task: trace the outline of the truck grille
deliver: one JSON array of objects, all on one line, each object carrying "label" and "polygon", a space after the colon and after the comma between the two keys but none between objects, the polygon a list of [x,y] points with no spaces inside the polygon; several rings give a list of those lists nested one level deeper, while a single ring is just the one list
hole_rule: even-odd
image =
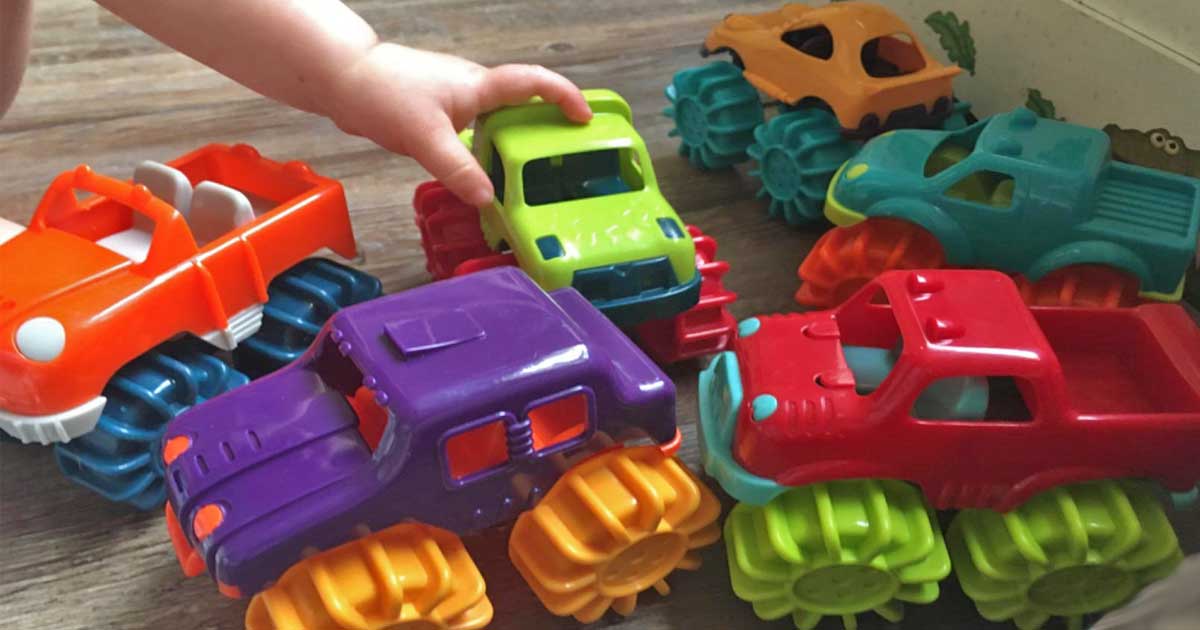
[{"label": "truck grille", "polygon": [[669,260],[666,256],[576,271],[571,285],[592,302],[616,300],[643,295],[658,291],[666,291],[677,284],[677,279]]}]

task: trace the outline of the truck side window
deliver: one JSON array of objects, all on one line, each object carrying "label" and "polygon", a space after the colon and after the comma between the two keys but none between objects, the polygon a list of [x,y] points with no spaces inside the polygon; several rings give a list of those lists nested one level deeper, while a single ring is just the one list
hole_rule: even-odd
[{"label": "truck side window", "polygon": [[824,60],[829,60],[833,56],[834,44],[832,34],[828,28],[822,25],[785,32],[782,37],[783,42],[800,52],[809,56]]},{"label": "truck side window", "polygon": [[1035,417],[1032,409],[1036,408],[1032,386],[1028,383],[1012,377],[982,376],[945,377],[934,381],[923,390],[911,410],[912,417],[919,420],[936,421],[1029,422]]},{"label": "truck side window", "polygon": [[1008,208],[1012,206],[1015,187],[1015,181],[1011,176],[988,170],[980,170],[963,177],[943,193],[948,197],[960,199],[996,208]]},{"label": "truck side window", "polygon": [[496,199],[502,203],[504,199],[505,183],[505,172],[503,163],[497,149],[493,146],[490,165],[489,164],[488,175],[494,187]]},{"label": "truck side window", "polygon": [[446,439],[444,444],[446,464],[449,475],[454,481],[461,481],[502,467],[508,460],[507,438],[505,427],[505,418],[512,416],[500,415],[493,420],[486,422],[452,435]]},{"label": "truck side window", "polygon": [[538,405],[529,409],[526,415],[531,424],[534,451],[540,451],[572,441],[583,436],[586,432],[590,421],[591,403],[588,393],[583,390],[572,393]]}]

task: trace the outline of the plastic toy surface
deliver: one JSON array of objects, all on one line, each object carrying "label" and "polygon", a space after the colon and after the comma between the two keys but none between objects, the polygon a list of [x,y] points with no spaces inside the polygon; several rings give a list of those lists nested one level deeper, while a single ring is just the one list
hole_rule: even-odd
[{"label": "plastic toy surface", "polygon": [[[877,277],[835,310],[743,320],[733,350],[721,354],[701,376],[701,429],[705,468],[740,502],[725,524],[734,589],[766,619],[792,614],[798,627],[811,628],[824,616],[873,611],[896,621],[902,601],[930,603],[953,563],[962,587],[989,620],[1014,620],[1022,630],[1038,628],[1052,616],[1067,616],[1077,628],[1082,615],[1119,605],[1145,584],[1169,573],[1182,554],[1154,493],[1132,480],[1152,480],[1177,493],[1193,489],[1200,478],[1200,329],[1179,306],[1162,304],[1120,309],[1026,307],[1010,278],[988,271],[892,271]],[[961,509],[944,544],[931,509]]]},{"label": "plastic toy surface", "polygon": [[[430,285],[343,310],[332,318],[307,354],[290,366],[184,414],[167,430],[165,457],[170,485],[169,525],[181,564],[190,575],[208,569],[225,594],[253,596],[246,619],[247,628],[388,628],[405,621],[436,628],[482,628],[492,617],[482,579],[456,535],[514,519],[509,556],[550,611],[592,622],[609,609],[629,615],[643,589],[668,590],[664,579],[673,569],[699,566],[693,549],[716,541],[719,503],[671,454],[678,446],[673,385],[661,371],[573,288],[546,294],[518,269],[495,269]],[[656,444],[631,448],[613,444],[641,436]]]},{"label": "plastic toy surface", "polygon": [[1115,301],[1127,303],[1134,297],[1177,302],[1182,295],[1185,276],[1195,259],[1200,219],[1200,180],[1110,160],[1110,138],[1102,131],[1038,117],[1024,107],[954,132],[904,130],[872,139],[838,174],[828,190],[826,217],[841,227],[826,234],[799,269],[804,285],[797,297],[802,303],[824,307],[844,298],[868,278],[884,269],[939,266],[988,267],[1019,275],[1034,285],[1047,278],[1057,287],[1064,284],[1051,276],[1065,270],[1086,281],[1070,280],[1074,285],[1087,287],[1081,303],[1099,305],[1104,295],[1127,294]]},{"label": "plastic toy surface", "polygon": [[[943,66],[930,56],[906,24],[882,5],[847,1],[817,8],[794,3],[763,14],[731,14],[706,37],[701,54],[730,53],[733,62],[719,62],[678,72],[665,92],[672,105],[663,112],[677,123],[672,135],[681,136],[680,153],[701,169],[724,168],[752,158],[759,164],[750,174],[763,180],[759,196],[770,199],[770,213],[796,225],[818,220],[830,177],[861,146],[854,138],[866,138],[895,127],[929,127],[960,128],[972,120],[966,104],[954,101],[950,82],[960,71],[956,66]],[[765,121],[759,90],[780,107],[778,115]]]},{"label": "plastic toy surface", "polygon": [[705,39],[702,54],[729,52],[744,71],[745,80],[771,98],[793,106],[807,99],[817,99],[831,108],[843,128],[870,136],[890,128],[936,125],[952,111],[952,79],[962,71],[956,66],[943,66],[927,52],[910,28],[886,7],[870,3],[846,2],[816,8],[796,3],[787,4],[778,10],[759,14],[733,14],[726,17]]},{"label": "plastic toy surface", "polygon": [[497,194],[494,203],[479,210],[463,203],[435,181],[420,186],[413,201],[430,271],[438,279],[499,265],[517,265],[547,291],[572,285],[620,327],[633,330],[660,361],[673,361],[722,350],[732,335],[734,321],[724,307],[736,297],[720,285],[728,265],[715,261],[716,242],[684,224],[660,192],[645,144],[633,127],[629,106],[619,95],[607,90],[588,90],[584,93],[596,116],[586,126],[568,122],[555,105],[539,102],[506,108],[480,118],[468,139],[478,160],[491,177]]},{"label": "plastic toy surface", "polygon": [[[243,367],[259,374],[279,365],[323,320],[335,307],[379,295],[379,282],[329,261],[296,264],[326,246],[348,258],[356,255],[344,195],[338,181],[318,176],[300,162],[281,164],[261,157],[252,147],[210,145],[166,164],[143,162],[136,170],[133,183],[102,176],[83,166],[56,177],[25,229],[5,228],[0,255],[0,351],[0,429],[26,442],[71,443],[58,449],[58,460],[68,475],[113,499],[145,507],[160,506],[163,496],[157,450],[163,424],[182,409],[247,381],[214,353],[242,348],[243,342],[278,356],[243,360]],[[317,301],[301,308],[295,298],[298,292]],[[79,202],[76,192],[92,194]]]}]

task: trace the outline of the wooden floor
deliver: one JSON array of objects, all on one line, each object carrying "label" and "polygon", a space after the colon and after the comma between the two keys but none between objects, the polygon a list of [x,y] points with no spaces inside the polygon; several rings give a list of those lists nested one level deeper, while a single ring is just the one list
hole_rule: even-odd
[{"label": "wooden floor", "polygon": [[[0,125],[0,217],[25,222],[52,176],[83,161],[112,175],[128,176],[141,159],[166,160],[207,142],[249,142],[271,157],[306,160],[320,173],[342,179],[348,192],[365,269],[383,278],[390,293],[428,282],[409,203],[414,186],[426,176],[413,163],[338,132],[330,123],[270,103],[153,41],[84,0],[39,0],[32,64],[16,106]],[[583,86],[614,87],[632,103],[639,129],[650,145],[663,191],[687,221],[718,237],[722,256],[735,265],[727,280],[742,298],[733,308],[737,316],[792,309],[796,266],[816,233],[795,231],[767,219],[745,172],[698,173],[676,156],[662,109],[662,88],[675,70],[697,62],[696,50],[707,28],[735,6],[722,0],[611,0],[607,2],[436,0],[350,1],[386,38],[466,56],[484,63],[539,62],[560,70]],[[169,548],[161,513],[144,514],[113,506],[60,477],[48,448],[0,444],[0,626],[16,629],[239,629],[245,603],[222,598],[206,578],[184,579]],[[763,623],[730,592],[723,548],[708,549],[702,570],[675,576],[670,598],[648,595],[633,618],[608,617],[598,625],[615,628],[791,628],[790,621]],[[576,622],[552,617],[540,607],[507,561],[504,532],[491,530],[466,541],[487,578],[497,614],[492,628],[575,628]],[[910,609],[908,621],[898,626],[865,617],[862,628],[918,628],[923,630],[1007,627],[981,622],[953,580],[947,580],[937,605]],[[679,417],[685,428],[685,460],[695,466],[695,365],[671,369],[680,391]],[[1196,514],[1178,521],[1188,550],[1200,549]],[[738,3],[739,8],[773,7],[772,1]]]}]

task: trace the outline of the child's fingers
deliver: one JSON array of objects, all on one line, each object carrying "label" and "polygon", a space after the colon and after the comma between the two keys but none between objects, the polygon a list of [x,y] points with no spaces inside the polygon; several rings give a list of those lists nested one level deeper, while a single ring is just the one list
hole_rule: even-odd
[{"label": "child's fingers", "polygon": [[480,110],[489,111],[507,105],[514,105],[523,103],[533,96],[541,96],[545,101],[557,104],[568,118],[576,122],[586,122],[591,119],[592,113],[580,89],[566,78],[541,66],[513,64],[500,66],[488,70],[484,77],[480,92]]},{"label": "child's fingers", "polygon": [[445,119],[429,126],[425,140],[412,143],[409,155],[452,192],[465,202],[478,207],[488,204],[494,195],[492,184],[472,154],[459,139],[449,119]]}]

